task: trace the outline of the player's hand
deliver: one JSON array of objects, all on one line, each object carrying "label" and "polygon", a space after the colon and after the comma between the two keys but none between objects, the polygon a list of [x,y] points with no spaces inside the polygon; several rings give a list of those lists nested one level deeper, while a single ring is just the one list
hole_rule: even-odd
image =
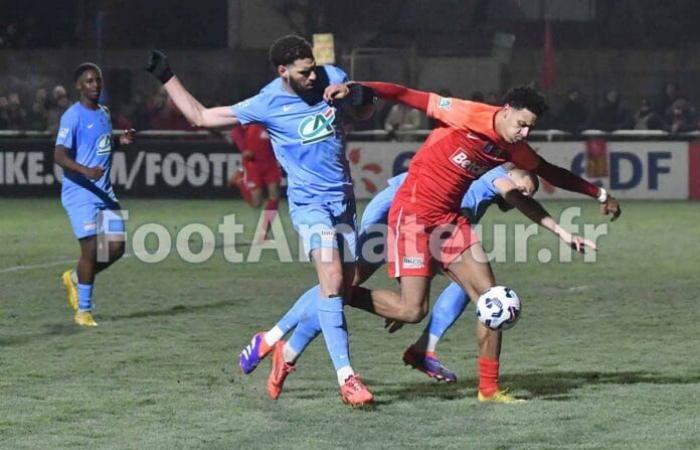
[{"label": "player's hand", "polygon": [[403,327],[405,323],[394,319],[385,319],[385,323],[384,328],[391,334],[397,331]]},{"label": "player's hand", "polygon": [[332,84],[327,87],[324,91],[323,97],[326,102],[331,103],[341,100],[345,98],[350,94],[350,90],[347,83],[342,83],[338,84]]},{"label": "player's hand", "polygon": [[129,130],[124,130],[123,134],[119,136],[119,143],[122,145],[128,145],[134,142],[135,138],[135,129],[127,129]]},{"label": "player's hand", "polygon": [[597,245],[592,241],[581,236],[577,235],[572,235],[568,243],[573,249],[580,253],[585,253],[586,249],[590,249],[597,252]]},{"label": "player's hand", "polygon": [[91,180],[98,180],[102,177],[104,173],[104,169],[102,167],[98,166],[93,166],[95,167],[86,167],[83,171],[83,175],[87,178]]},{"label": "player's hand", "polygon": [[621,209],[619,203],[615,197],[609,195],[605,203],[602,203],[600,208],[602,214],[607,215],[612,214],[611,221],[615,221],[621,214]]},{"label": "player's hand", "polygon": [[150,73],[162,83],[164,84],[174,76],[174,75],[169,65],[168,59],[166,54],[159,50],[152,49],[148,64],[145,69],[146,71]]}]

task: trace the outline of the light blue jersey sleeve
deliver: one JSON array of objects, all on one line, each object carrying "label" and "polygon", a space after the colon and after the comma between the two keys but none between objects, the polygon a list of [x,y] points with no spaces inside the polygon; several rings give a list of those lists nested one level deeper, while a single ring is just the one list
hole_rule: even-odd
[{"label": "light blue jersey sleeve", "polygon": [[325,68],[327,74],[329,79],[329,84],[335,84],[348,82],[348,77],[346,73],[341,69],[335,66],[329,65],[324,65],[323,68]]},{"label": "light blue jersey sleeve", "polygon": [[495,180],[509,177],[506,171],[502,166],[498,166],[484,174],[478,179],[472,183],[462,201],[461,207],[464,213],[466,213],[472,224],[478,223],[490,205],[495,202],[500,194],[494,184]]},{"label": "light blue jersey sleeve", "polygon": [[270,107],[269,102],[269,97],[261,93],[230,106],[233,113],[242,125],[246,125],[253,122],[265,124],[265,119],[267,115],[267,111]]},{"label": "light blue jersey sleeve", "polygon": [[76,142],[77,130],[79,123],[79,116],[76,109],[70,108],[62,115],[55,145],[60,145],[69,149],[75,152],[76,150]]}]

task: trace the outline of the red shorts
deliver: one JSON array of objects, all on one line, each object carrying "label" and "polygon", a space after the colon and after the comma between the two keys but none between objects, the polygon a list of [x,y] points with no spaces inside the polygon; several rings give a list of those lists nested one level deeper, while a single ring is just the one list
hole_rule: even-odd
[{"label": "red shorts", "polygon": [[243,166],[245,173],[244,183],[248,189],[261,189],[270,184],[274,183],[280,185],[282,176],[280,169],[276,161],[266,162],[244,161]]},{"label": "red shorts", "polygon": [[388,222],[387,253],[389,276],[393,278],[408,276],[433,277],[437,268],[444,269],[455,260],[466,250],[479,241],[479,237],[471,229],[468,219],[458,213],[448,213],[443,215],[436,220],[425,220],[400,202],[392,205]]}]

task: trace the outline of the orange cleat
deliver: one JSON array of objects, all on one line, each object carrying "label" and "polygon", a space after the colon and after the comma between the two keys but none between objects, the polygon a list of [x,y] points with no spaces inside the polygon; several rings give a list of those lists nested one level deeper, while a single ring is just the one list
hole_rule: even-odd
[{"label": "orange cleat", "polygon": [[272,358],[271,370],[267,382],[267,391],[270,398],[274,400],[278,399],[282,391],[284,382],[288,375],[295,370],[295,366],[284,361],[283,354],[283,348],[285,344],[285,340],[279,340],[274,346]]},{"label": "orange cleat", "polygon": [[373,402],[373,395],[363,383],[359,376],[353,374],[347,378],[343,386],[340,387],[340,396],[343,403],[348,404],[354,407],[362,406],[370,404]]}]

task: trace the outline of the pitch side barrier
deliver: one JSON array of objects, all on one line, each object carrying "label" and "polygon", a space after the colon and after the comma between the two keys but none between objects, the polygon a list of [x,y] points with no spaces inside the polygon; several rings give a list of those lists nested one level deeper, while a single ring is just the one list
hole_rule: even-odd
[{"label": "pitch side barrier", "polygon": [[[681,135],[670,135],[662,131],[622,130],[610,133],[588,130],[576,136],[556,130],[545,130],[531,133],[530,144],[547,159],[614,191],[618,198],[649,199],[700,199],[700,133],[694,132]],[[114,151],[111,178],[120,198],[138,197],[153,198],[236,198],[239,193],[228,187],[228,179],[240,165],[240,153],[220,136],[204,131],[145,131],[137,134],[137,142]],[[62,170],[53,164],[53,137],[43,132],[0,131],[0,197],[26,197],[59,196]],[[387,179],[406,170],[411,159],[430,130],[422,130],[389,134],[382,130],[352,132],[347,139],[347,153],[356,187],[356,196],[361,199],[370,198],[385,186]],[[543,183],[539,198],[564,199],[578,196]]]}]

